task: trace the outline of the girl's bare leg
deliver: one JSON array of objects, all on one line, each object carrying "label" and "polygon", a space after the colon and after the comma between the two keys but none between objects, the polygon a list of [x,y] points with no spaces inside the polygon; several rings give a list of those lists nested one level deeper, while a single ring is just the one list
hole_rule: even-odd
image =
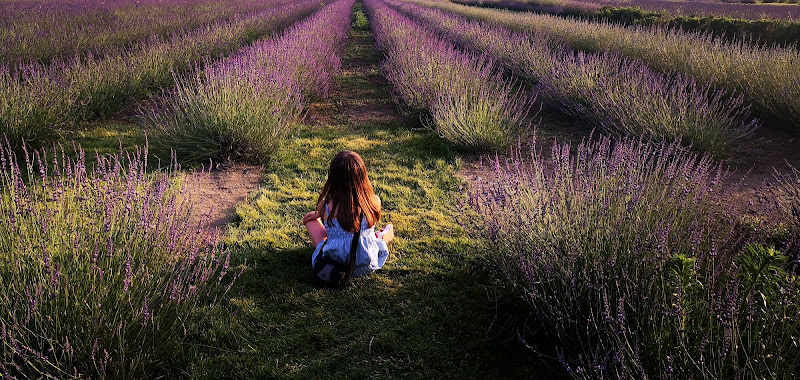
[{"label": "girl's bare leg", "polygon": [[394,239],[393,226],[390,222],[380,231],[380,238],[386,242],[387,243]]},{"label": "girl's bare leg", "polygon": [[313,211],[305,216],[308,216],[303,220],[308,220],[305,224],[312,241],[312,245],[316,246],[322,241],[327,238],[327,234],[324,226],[320,218],[316,218],[309,220],[311,215],[317,212]]}]

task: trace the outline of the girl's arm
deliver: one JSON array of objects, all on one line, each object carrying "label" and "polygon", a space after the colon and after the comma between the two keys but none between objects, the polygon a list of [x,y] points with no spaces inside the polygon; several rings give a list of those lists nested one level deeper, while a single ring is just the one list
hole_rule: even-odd
[{"label": "girl's arm", "polygon": [[312,221],[316,219],[321,219],[324,215],[324,202],[320,202],[317,206],[315,210],[306,214],[303,219],[303,224]]},{"label": "girl's arm", "polygon": [[316,210],[305,214],[305,215],[303,219],[303,224],[307,223],[316,219],[322,218]]}]

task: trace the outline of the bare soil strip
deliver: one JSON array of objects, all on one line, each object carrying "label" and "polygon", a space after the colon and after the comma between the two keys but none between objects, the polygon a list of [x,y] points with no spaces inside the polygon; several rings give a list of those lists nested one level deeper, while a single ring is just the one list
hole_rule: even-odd
[{"label": "bare soil strip", "polygon": [[215,168],[210,171],[196,171],[187,176],[187,185],[192,187],[197,197],[195,215],[201,216],[208,219],[209,227],[221,227],[228,223],[234,214],[234,209],[237,204],[244,202],[248,194],[258,189],[265,170],[263,166],[240,164],[233,164],[226,167]]}]

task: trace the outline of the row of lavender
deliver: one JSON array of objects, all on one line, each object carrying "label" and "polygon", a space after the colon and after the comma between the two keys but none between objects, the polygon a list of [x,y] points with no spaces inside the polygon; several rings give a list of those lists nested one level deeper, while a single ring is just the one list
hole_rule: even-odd
[{"label": "row of lavender", "polygon": [[168,38],[174,34],[182,34],[192,29],[216,22],[233,19],[238,16],[263,9],[265,5],[264,0],[227,0],[219,2],[204,0],[120,0],[113,3],[81,1],[46,1],[0,2],[0,39],[3,43],[0,47],[0,62],[13,67],[19,64],[32,62],[47,63],[54,59],[68,59],[83,54],[106,55],[116,49],[145,44],[148,38]]},{"label": "row of lavender", "polygon": [[201,161],[210,158],[228,160],[243,159],[258,162],[268,157],[291,131],[305,104],[317,97],[325,96],[340,65],[338,53],[342,48],[350,25],[348,16],[355,0],[340,0],[313,17],[294,26],[278,37],[258,42],[221,61],[209,64],[197,73],[176,78],[177,87],[161,106],[141,115],[147,128],[156,131],[155,141],[164,148],[174,150],[182,161]]},{"label": "row of lavender", "polygon": [[[149,174],[146,150],[97,158],[93,168],[88,168],[83,152],[78,147],[74,155],[57,148],[26,153],[20,160],[7,143],[0,151],[0,344],[0,374],[5,378],[45,377],[52,378],[146,378],[182,376],[194,357],[190,345],[192,337],[202,333],[202,321],[222,301],[241,271],[231,269],[231,252],[221,244],[217,230],[206,228],[205,217],[195,212],[196,190],[180,176],[175,156],[169,170]],[[307,97],[323,95],[339,65],[339,52],[348,31],[353,0],[338,0],[275,38],[256,43],[231,58],[206,67],[205,73],[177,78],[178,90],[151,119],[164,131],[163,139],[181,128],[221,127],[213,132],[207,128],[190,132],[217,145],[251,139],[279,140]],[[240,134],[241,125],[254,130]]]},{"label": "row of lavender", "polygon": [[456,13],[466,17],[500,25],[513,30],[525,33],[536,33],[547,32],[563,40],[571,49],[589,51],[613,51],[630,58],[640,60],[653,69],[672,75],[679,73],[693,77],[701,83],[710,83],[715,87],[739,92],[744,95],[746,101],[753,104],[756,114],[776,126],[800,132],[800,72],[796,69],[800,63],[800,51],[792,47],[760,47],[741,42],[726,42],[704,34],[659,28],[633,27],[628,28],[610,23],[596,23],[528,13],[518,13],[464,6],[447,2],[436,2],[425,0],[414,0],[410,2]]},{"label": "row of lavender", "polygon": [[507,149],[520,133],[524,134],[529,126],[528,116],[534,97],[517,89],[515,85],[504,80],[497,64],[492,60],[460,51],[437,35],[391,9],[384,3],[375,0],[364,2],[365,10],[369,16],[378,47],[387,55],[380,69],[408,108],[415,111],[430,111],[432,128],[442,137],[454,143],[457,147],[472,151],[488,151]]},{"label": "row of lavender", "polygon": [[193,70],[198,63],[229,53],[254,40],[284,27],[319,8],[320,3],[313,0],[305,0],[295,4],[270,7],[234,21],[215,23],[183,35],[177,35],[168,40],[156,40],[136,50],[126,51],[96,59],[89,57],[74,62],[49,65],[29,65],[16,69],[0,66],[0,134],[5,134],[15,147],[22,142],[35,144],[51,139],[61,131],[71,127],[80,121],[107,115],[122,108],[133,100],[148,97],[153,91],[174,86],[173,74]]},{"label": "row of lavender", "polygon": [[708,0],[702,1],[648,0],[458,0],[453,2],[469,5],[480,5],[522,11],[557,13],[567,12],[574,13],[593,12],[604,6],[625,7],[636,7],[650,11],[665,11],[676,16],[682,15],[719,16],[755,20],[773,20],[780,19],[797,20],[800,16],[800,7],[785,6],[774,4],[763,4],[771,2],[797,3],[797,0],[769,1],[764,1],[760,4],[740,4],[744,3],[752,3],[756,0],[730,1],[718,1]]},{"label": "row of lavender", "polygon": [[699,378],[797,378],[800,361],[800,319],[800,280],[797,275],[800,253],[800,170],[778,178],[762,201],[769,211],[770,221],[755,218],[734,201],[735,193],[723,185],[728,177],[720,165],[686,152],[678,144],[649,145],[633,139],[613,140],[589,140],[576,146],[554,144],[549,155],[538,150],[520,151],[510,159],[494,162],[495,179],[473,185],[468,200],[476,216],[464,218],[463,225],[473,239],[482,243],[498,284],[529,304],[526,324],[520,327],[519,338],[541,358],[560,365],[573,378],[651,378],[674,379]]},{"label": "row of lavender", "polygon": [[673,141],[680,138],[697,150],[719,156],[729,153],[731,146],[747,137],[759,123],[749,116],[749,107],[744,104],[742,96],[736,96],[697,82],[691,77],[665,75],[652,70],[643,64],[612,53],[594,53],[572,52],[558,37],[546,32],[521,33],[491,24],[468,19],[442,11],[390,0],[393,6],[462,46],[479,53],[486,54],[497,60],[515,74],[527,80],[544,100],[560,111],[599,127],[610,134],[640,136],[650,139]]},{"label": "row of lavender", "polygon": [[83,150],[77,150],[74,162],[63,149],[39,150],[19,161],[6,144],[0,150],[0,315],[0,373],[5,378],[139,378],[154,377],[167,368],[180,365],[183,340],[196,333],[195,326],[204,317],[196,311],[206,308],[213,309],[230,288],[237,275],[228,273],[230,256],[221,245],[217,230],[207,229],[195,210],[194,190],[176,183],[171,172],[179,170],[176,164],[158,175],[147,173],[147,150],[98,158],[94,168],[87,168]]}]

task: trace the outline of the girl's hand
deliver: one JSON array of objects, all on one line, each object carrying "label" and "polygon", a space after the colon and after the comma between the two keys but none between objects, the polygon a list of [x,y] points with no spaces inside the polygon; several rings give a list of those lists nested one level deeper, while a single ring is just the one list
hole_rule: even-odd
[{"label": "girl's hand", "polygon": [[317,211],[313,211],[306,214],[303,219],[303,224],[305,224],[309,222],[317,219],[321,217],[320,216]]}]

